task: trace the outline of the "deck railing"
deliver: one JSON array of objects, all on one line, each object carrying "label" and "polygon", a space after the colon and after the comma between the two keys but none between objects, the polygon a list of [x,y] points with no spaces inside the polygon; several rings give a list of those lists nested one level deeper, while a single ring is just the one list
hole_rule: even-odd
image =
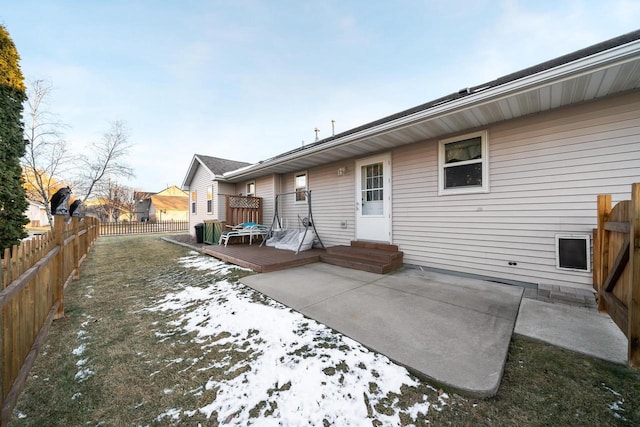
[{"label": "deck railing", "polygon": [[53,319],[64,317],[64,289],[71,280],[79,277],[79,269],[88,252],[98,236],[99,220],[90,216],[80,220],[74,217],[68,224],[64,216],[55,216],[54,231],[25,241],[4,251],[3,258],[0,263],[0,305],[2,309],[2,326],[0,330],[0,390],[2,398],[2,405],[0,425],[5,426],[8,422],[12,411]]}]

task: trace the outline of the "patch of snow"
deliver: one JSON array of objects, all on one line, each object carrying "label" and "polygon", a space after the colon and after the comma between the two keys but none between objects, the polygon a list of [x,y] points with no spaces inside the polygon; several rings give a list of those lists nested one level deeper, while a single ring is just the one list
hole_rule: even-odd
[{"label": "patch of snow", "polygon": [[72,395],[71,400],[75,400],[81,397],[82,395],[81,393],[77,392]]},{"label": "patch of snow", "polygon": [[86,349],[86,345],[85,344],[81,344],[80,346],[72,350],[72,354],[76,356],[80,356],[84,353]]},{"label": "patch of snow", "polygon": [[[229,379],[221,381],[210,379],[204,389],[217,391],[215,400],[197,410],[210,418],[216,412],[219,423],[270,425],[322,425],[325,420],[334,425],[371,425],[370,414],[385,425],[399,425],[401,412],[415,419],[420,414],[426,414],[430,408],[439,409],[447,403],[448,396],[445,392],[440,395],[437,402],[429,402],[426,394],[422,400],[406,410],[399,408],[397,398],[389,405],[393,407],[392,415],[379,413],[374,409],[378,403],[389,400],[389,393],[400,394],[401,385],[418,386],[406,369],[393,363],[383,355],[370,351],[355,341],[336,333],[329,328],[267,298],[267,304],[251,301],[252,292],[242,285],[220,280],[205,287],[187,286],[181,290],[167,296],[149,311],[171,311],[180,314],[177,320],[169,323],[172,327],[181,329],[186,334],[195,332],[194,343],[202,343],[223,333],[228,335],[202,347],[230,345],[236,352],[244,347],[247,357],[234,364],[230,358],[212,363],[208,368],[225,368]],[[186,267],[217,272],[224,271],[227,265],[210,257],[194,255],[180,259],[180,263]],[[172,409],[158,416],[158,420],[168,417],[178,419],[181,410]],[[193,394],[202,394],[200,388]]]},{"label": "patch of snow", "polygon": [[159,415],[156,419],[156,421],[160,422],[167,418],[174,420],[178,420],[182,411],[178,409],[170,409],[165,412]]},{"label": "patch of snow", "polygon": [[619,398],[619,399],[610,404],[609,408],[613,413],[614,418],[626,421],[628,420],[620,413],[626,411],[622,406],[624,403],[624,399],[620,393],[607,386],[603,383],[601,383],[602,387],[606,390],[610,392],[615,396]]},{"label": "patch of snow", "polygon": [[81,359],[76,362],[76,366],[82,366],[87,363],[88,359],[84,358],[86,359]]},{"label": "patch of snow", "polygon": [[79,382],[82,382],[86,380],[91,376],[95,374],[95,372],[90,369],[84,369],[78,371],[75,376],[74,379]]}]

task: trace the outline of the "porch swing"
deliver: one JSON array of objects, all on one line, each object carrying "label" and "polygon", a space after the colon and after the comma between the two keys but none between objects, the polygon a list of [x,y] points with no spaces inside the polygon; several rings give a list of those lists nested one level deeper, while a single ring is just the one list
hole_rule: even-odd
[{"label": "porch swing", "polygon": [[[270,238],[262,241],[261,245],[273,246],[279,249],[295,250],[296,255],[302,250],[311,249],[315,240],[317,240],[324,250],[325,247],[317,232],[313,218],[311,196],[311,190],[298,191],[279,193],[275,196],[274,216],[267,234]],[[298,214],[298,230],[292,229],[283,229],[278,207],[280,196],[297,195],[303,194],[307,203],[307,216],[302,218]],[[301,226],[305,228],[301,232]],[[311,233],[310,229],[314,230]]]}]

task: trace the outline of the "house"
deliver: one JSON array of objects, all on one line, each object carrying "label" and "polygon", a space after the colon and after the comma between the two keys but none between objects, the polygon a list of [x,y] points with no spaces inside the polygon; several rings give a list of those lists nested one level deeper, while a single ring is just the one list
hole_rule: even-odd
[{"label": "house", "polygon": [[[265,223],[274,214],[273,198],[278,193],[291,194],[280,199],[278,213],[291,225],[306,213],[306,205],[296,190],[311,189],[315,224],[325,246],[349,244],[351,240],[390,242],[404,251],[404,263],[421,268],[449,271],[506,283],[555,285],[588,288],[592,287],[592,235],[597,222],[596,195],[610,193],[614,203],[629,197],[631,184],[640,180],[640,31],[635,31],[479,85],[460,91],[251,165],[213,175],[196,155],[182,187],[198,194],[206,194],[206,186],[224,188],[224,192],[254,194],[263,198]],[[192,197],[192,214],[200,222],[204,208],[204,199]]]},{"label": "house", "polygon": [[29,200],[28,208],[25,214],[30,221],[29,227],[48,227],[49,223],[47,215],[45,206],[41,202],[37,202]]},{"label": "house", "polygon": [[134,191],[133,198],[136,204],[135,211],[136,221],[143,222],[149,220],[150,207],[151,203],[151,196],[155,194],[155,193],[139,191]]},{"label": "house", "polygon": [[189,218],[189,201],[187,193],[174,185],[158,193],[135,192],[134,197],[136,201],[136,216],[138,221],[187,221]]},{"label": "house", "polygon": [[189,218],[189,202],[187,193],[176,186],[172,186],[156,194],[150,196],[149,213],[149,217],[151,221],[187,221]]},{"label": "house", "polygon": [[195,233],[194,226],[207,220],[216,220],[225,221],[225,196],[243,193],[247,196],[246,188],[238,190],[236,183],[229,183],[223,178],[226,172],[249,166],[250,163],[196,154],[192,159],[181,188],[188,192],[189,204],[189,229],[191,233]]}]

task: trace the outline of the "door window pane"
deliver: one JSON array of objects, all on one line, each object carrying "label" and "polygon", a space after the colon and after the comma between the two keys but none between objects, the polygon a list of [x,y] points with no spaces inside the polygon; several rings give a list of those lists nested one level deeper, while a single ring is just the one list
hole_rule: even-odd
[{"label": "door window pane", "polygon": [[362,196],[362,215],[382,215],[384,207],[383,202],[384,195],[383,186],[384,182],[383,177],[383,163],[377,163],[369,165],[362,166],[361,170],[362,182],[361,186]]}]

